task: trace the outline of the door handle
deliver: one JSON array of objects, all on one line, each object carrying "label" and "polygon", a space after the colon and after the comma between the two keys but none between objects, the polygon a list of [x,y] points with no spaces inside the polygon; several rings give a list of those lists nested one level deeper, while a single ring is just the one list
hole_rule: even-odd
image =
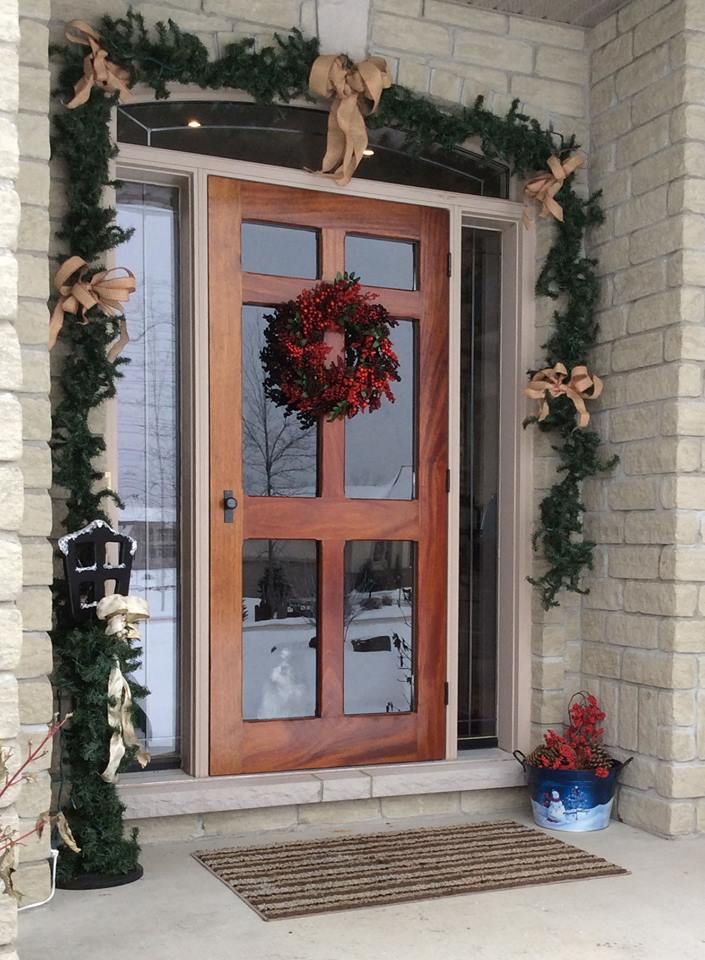
[{"label": "door handle", "polygon": [[232,490],[223,490],[223,500],[224,522],[227,523],[234,523],[234,512],[238,505],[238,502],[234,495]]}]

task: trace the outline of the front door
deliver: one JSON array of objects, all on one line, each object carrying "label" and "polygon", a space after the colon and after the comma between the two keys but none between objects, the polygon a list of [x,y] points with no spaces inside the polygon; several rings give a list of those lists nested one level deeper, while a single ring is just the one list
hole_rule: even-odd
[{"label": "front door", "polygon": [[[216,775],[438,759],[445,750],[448,385],[448,213],[443,210],[214,177],[208,178],[209,253],[211,640],[210,769]],[[272,305],[295,298],[304,289],[344,271],[355,273],[399,322],[391,331],[402,380],[394,384],[395,402],[347,420],[324,421],[306,430],[265,398],[260,358],[265,318]],[[230,490],[238,505],[228,511],[224,498]]]}]

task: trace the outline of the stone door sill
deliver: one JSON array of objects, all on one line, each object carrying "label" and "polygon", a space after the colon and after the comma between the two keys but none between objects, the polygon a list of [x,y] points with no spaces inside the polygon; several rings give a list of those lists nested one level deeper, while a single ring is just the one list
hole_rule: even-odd
[{"label": "stone door sill", "polygon": [[453,760],[286,773],[259,774],[195,779],[182,771],[158,771],[123,775],[118,786],[120,798],[127,808],[125,816],[129,820],[277,806],[488,789],[520,786],[525,782],[521,768],[510,754],[498,749],[477,750]]}]

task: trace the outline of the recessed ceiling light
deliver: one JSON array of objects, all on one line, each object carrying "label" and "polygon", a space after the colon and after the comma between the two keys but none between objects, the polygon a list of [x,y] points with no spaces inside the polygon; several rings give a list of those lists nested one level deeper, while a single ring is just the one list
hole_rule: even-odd
[{"label": "recessed ceiling light", "polygon": [[201,122],[196,119],[192,119],[187,122],[187,126],[191,128],[197,128],[201,127]]},{"label": "recessed ceiling light", "polygon": [[363,150],[363,156],[368,157],[374,156],[375,151],[371,148],[367,148]]}]

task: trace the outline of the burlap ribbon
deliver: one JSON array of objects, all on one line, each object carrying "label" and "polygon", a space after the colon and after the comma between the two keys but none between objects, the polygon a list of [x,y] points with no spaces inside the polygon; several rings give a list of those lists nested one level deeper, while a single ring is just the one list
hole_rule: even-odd
[{"label": "burlap ribbon", "polygon": [[[138,748],[134,758],[144,768],[150,761],[150,756],[141,746],[136,736],[132,716],[132,697],[129,685],[121,671],[119,659],[114,657],[108,681],[108,701],[107,714],[108,724],[112,731],[108,764],[100,776],[107,782],[116,782],[119,765],[127,749],[133,747]],[[143,598],[113,594],[99,601],[96,612],[99,619],[107,621],[105,633],[109,636],[124,633],[127,639],[139,639],[139,622],[149,619],[148,607]]]},{"label": "burlap ribbon", "polygon": [[66,104],[67,108],[72,109],[87,102],[93,87],[98,86],[111,93],[118,92],[120,102],[125,102],[131,96],[128,87],[130,72],[107,59],[107,51],[100,46],[101,38],[86,21],[74,20],[67,25],[65,36],[68,41],[89,47],[91,52],[84,58],[83,65],[84,73],[74,86],[75,96]]},{"label": "burlap ribbon", "polygon": [[544,420],[550,413],[548,398],[565,395],[572,401],[579,415],[578,426],[583,428],[589,423],[590,415],[585,404],[585,399],[594,400],[601,394],[603,387],[602,381],[598,376],[589,374],[587,368],[583,365],[574,367],[569,378],[567,368],[561,363],[556,363],[553,368],[544,368],[533,375],[525,391],[526,396],[539,402],[538,421]]},{"label": "burlap ribbon", "polygon": [[329,113],[326,151],[320,173],[332,176],[340,186],[349,183],[368,145],[368,138],[365,117],[377,112],[382,92],[391,86],[391,78],[384,58],[372,57],[354,65],[343,55],[321,55],[314,61],[309,78],[309,87],[313,93],[332,100]]},{"label": "burlap ribbon", "polygon": [[119,267],[97,273],[90,278],[86,278],[87,262],[78,256],[72,256],[63,263],[55,275],[54,284],[58,298],[50,319],[48,345],[52,350],[64,322],[64,313],[76,314],[84,324],[90,322],[85,312],[97,305],[102,312],[110,316],[120,316],[119,327],[119,337],[113,344],[108,353],[108,360],[114,360],[130,340],[122,308],[136,288],[136,281],[133,273],[125,268]]},{"label": "burlap ribbon", "polygon": [[566,178],[584,164],[584,158],[578,154],[574,154],[562,163],[556,155],[550,156],[547,162],[549,170],[529,180],[523,189],[529,198],[541,204],[541,217],[552,216],[559,221],[563,222],[563,210],[561,206],[555,199],[556,194],[560,191]]}]

